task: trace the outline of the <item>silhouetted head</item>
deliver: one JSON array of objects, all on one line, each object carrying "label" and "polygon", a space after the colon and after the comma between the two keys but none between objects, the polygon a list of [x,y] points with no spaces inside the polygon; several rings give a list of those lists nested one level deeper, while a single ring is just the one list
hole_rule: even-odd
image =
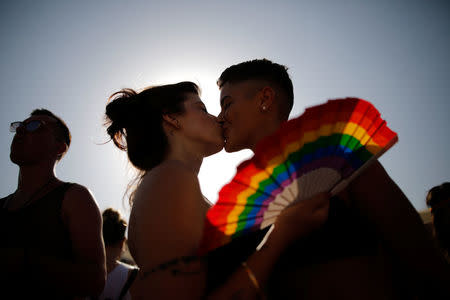
[{"label": "silhouetted head", "polygon": [[163,161],[171,149],[170,140],[174,143],[182,140],[192,145],[200,156],[206,156],[220,151],[224,145],[220,126],[215,117],[209,114],[200,98],[200,91],[198,86],[191,82],[180,82],[180,83],[150,87],[138,93],[131,89],[125,89],[113,94],[110,98],[111,102],[106,106],[107,131],[117,147],[127,151],[130,162],[141,171],[149,171]]},{"label": "silhouetted head", "polygon": [[221,112],[218,119],[223,123],[224,135],[226,140],[225,149],[228,153],[247,148],[253,149],[256,143],[264,136],[273,132],[265,132],[287,120],[293,105],[293,86],[286,67],[266,59],[257,59],[240,63],[227,68],[220,76],[217,83],[221,92],[220,96]]},{"label": "silhouetted head", "polygon": [[446,250],[448,255],[450,248],[450,182],[445,182],[440,185],[434,187],[430,189],[427,195],[426,200],[427,206],[431,208],[431,211],[433,219],[433,225],[435,230],[436,236],[442,248]]},{"label": "silhouetted head", "polygon": [[23,121],[13,122],[11,125],[11,130],[15,135],[11,145],[11,152],[10,157],[12,161],[20,166],[36,164],[44,160],[55,161],[59,161],[67,151],[71,142],[71,134],[66,124],[62,119],[46,109],[36,109],[30,115],[30,117]]},{"label": "silhouetted head", "polygon": [[102,214],[103,222],[103,237],[105,246],[112,246],[117,245],[125,240],[125,234],[127,226],[127,222],[125,221],[117,210],[111,208],[107,208]]}]

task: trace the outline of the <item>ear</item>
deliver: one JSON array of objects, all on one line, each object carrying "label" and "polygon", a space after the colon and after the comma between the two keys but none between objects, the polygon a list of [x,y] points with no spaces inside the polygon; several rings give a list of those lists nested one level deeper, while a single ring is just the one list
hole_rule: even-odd
[{"label": "ear", "polygon": [[60,142],[58,143],[57,154],[57,158],[58,160],[61,159],[61,158],[67,150],[68,149],[68,145],[64,142]]},{"label": "ear", "polygon": [[259,92],[259,108],[261,112],[265,112],[269,111],[272,107],[274,102],[275,96],[275,91],[272,87],[268,86],[264,86]]},{"label": "ear", "polygon": [[176,118],[174,114],[163,114],[163,121],[167,124],[175,128],[180,129],[181,127],[179,122],[177,118]]}]

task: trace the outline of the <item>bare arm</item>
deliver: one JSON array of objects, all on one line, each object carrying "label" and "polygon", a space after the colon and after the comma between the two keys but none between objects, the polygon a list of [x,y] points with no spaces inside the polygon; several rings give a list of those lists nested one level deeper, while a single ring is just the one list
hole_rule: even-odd
[{"label": "bare arm", "polygon": [[90,192],[85,188],[79,185],[74,185],[66,192],[62,207],[62,217],[68,229],[72,243],[72,249],[74,256],[74,260],[70,261],[48,256],[44,253],[39,253],[38,249],[30,251],[28,260],[31,269],[39,270],[39,275],[49,278],[41,282],[49,282],[52,288],[60,291],[66,294],[82,296],[93,295],[98,295],[102,292],[106,278],[105,255],[103,241],[101,233],[102,224],[100,212],[94,199]]},{"label": "bare arm", "polygon": [[411,280],[417,280],[417,284],[412,286],[420,286],[425,284],[425,279],[434,278],[430,282],[434,281],[437,287],[449,291],[448,284],[450,280],[448,266],[432,241],[418,213],[397,185],[393,182],[379,162],[376,162],[355,180],[349,188],[352,205],[354,206],[375,225],[377,231],[401,261],[405,269],[405,273],[410,275]]}]

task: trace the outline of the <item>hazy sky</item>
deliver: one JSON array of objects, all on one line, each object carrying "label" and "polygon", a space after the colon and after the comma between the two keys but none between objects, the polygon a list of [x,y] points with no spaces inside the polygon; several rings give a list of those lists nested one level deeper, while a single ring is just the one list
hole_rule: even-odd
[{"label": "hazy sky", "polygon": [[[0,167],[4,176],[0,184],[0,197],[15,191],[17,184],[18,167],[9,161],[9,149],[12,135],[8,130],[9,122],[25,119],[34,108],[46,108],[61,116],[70,127],[73,138],[69,152],[57,166],[57,175],[63,180],[81,183],[92,191],[101,210],[112,206],[128,216],[128,207],[122,197],[132,173],[125,154],[114,148],[112,143],[101,144],[108,140],[102,125],[106,102],[109,95],[125,87],[140,89],[149,85],[189,80],[197,82],[203,90],[202,97],[209,111],[216,115],[219,111],[219,92],[214,81],[227,66],[247,60],[264,57],[288,66],[294,84],[295,104],[291,117],[300,115],[305,107],[320,103],[332,98],[355,96],[369,100],[377,107],[388,124],[399,136],[399,142],[379,160],[418,210],[425,209],[424,199],[428,189],[450,179],[449,136],[450,90],[450,6],[448,1],[421,0],[260,1],[27,1],[16,0],[0,2],[0,76],[1,94]],[[200,184],[206,197],[215,202],[220,187],[230,180],[237,164],[251,155],[250,151],[228,154],[223,151],[206,159],[200,171]]]}]

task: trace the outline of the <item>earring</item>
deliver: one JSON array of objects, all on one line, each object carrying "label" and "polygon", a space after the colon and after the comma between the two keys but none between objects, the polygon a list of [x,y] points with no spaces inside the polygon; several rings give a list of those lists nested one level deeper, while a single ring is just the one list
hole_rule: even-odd
[{"label": "earring", "polygon": [[265,111],[266,111],[267,107],[266,109],[266,106],[262,106],[262,110]]}]

